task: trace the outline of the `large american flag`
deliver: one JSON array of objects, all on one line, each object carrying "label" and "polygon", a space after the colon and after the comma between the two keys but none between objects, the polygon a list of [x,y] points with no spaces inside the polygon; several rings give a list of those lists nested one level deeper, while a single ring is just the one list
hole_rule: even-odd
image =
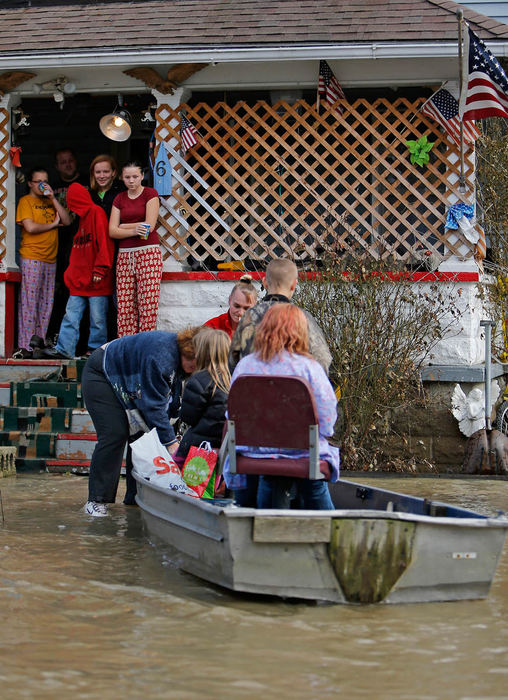
[{"label": "large american flag", "polygon": [[181,146],[182,153],[185,154],[190,148],[198,143],[196,138],[197,132],[195,128],[185,115],[181,114],[181,126],[180,130]]},{"label": "large american flag", "polygon": [[[421,111],[439,123],[456,144],[460,146],[460,118],[458,117],[459,107],[458,102],[448,90],[441,88],[422,106]],[[464,142],[473,144],[480,133],[474,122],[465,122],[463,126]]]},{"label": "large american flag", "polygon": [[464,63],[464,83],[461,87],[461,95],[459,111],[463,121],[468,121],[490,117],[508,117],[508,78],[496,58],[492,55],[483,42],[469,28],[465,38],[463,59]]},{"label": "large american flag", "polygon": [[[327,103],[332,106],[336,103],[338,99],[346,99],[341,86],[326,61],[322,60],[321,59],[319,67],[318,92],[319,96],[324,98]],[[339,103],[335,109],[340,116],[344,112],[344,108]]]}]

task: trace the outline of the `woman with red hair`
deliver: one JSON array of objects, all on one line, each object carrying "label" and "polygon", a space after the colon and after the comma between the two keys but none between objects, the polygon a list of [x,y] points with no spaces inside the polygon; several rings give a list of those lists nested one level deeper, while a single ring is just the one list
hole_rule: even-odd
[{"label": "woman with red hair", "polygon": [[[296,305],[281,303],[270,307],[258,327],[254,341],[254,353],[243,357],[236,367],[232,379],[232,385],[239,375],[286,375],[302,377],[308,381],[313,391],[319,419],[319,447],[320,459],[329,462],[331,469],[331,481],[338,480],[340,459],[339,450],[328,443],[327,438],[333,435],[337,415],[335,394],[323,368],[309,355],[308,324],[304,312]],[[294,479],[292,486],[302,507],[306,509],[334,509],[327,483],[321,480]],[[260,476],[257,496],[257,508],[276,508],[276,494],[281,477]],[[237,446],[237,450],[246,456],[263,458],[279,456],[298,458],[302,456],[302,451],[257,447],[245,447]],[[235,492],[246,486],[245,475],[229,475],[226,463],[225,474],[226,482]]]}]

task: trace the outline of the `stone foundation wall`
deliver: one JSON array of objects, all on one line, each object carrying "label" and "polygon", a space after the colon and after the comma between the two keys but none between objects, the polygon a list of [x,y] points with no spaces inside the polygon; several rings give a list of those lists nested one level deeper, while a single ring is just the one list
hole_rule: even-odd
[{"label": "stone foundation wall", "polygon": [[[439,472],[460,472],[463,462],[468,439],[459,429],[458,421],[451,412],[452,393],[457,382],[424,382],[424,389],[427,407],[421,407],[393,414],[391,418],[391,427],[394,432],[384,452],[389,460],[401,459],[408,462],[414,461],[417,471],[435,470]],[[501,388],[500,396],[491,414],[492,425],[495,425],[496,408],[500,404],[502,393],[506,385],[506,378],[500,377],[495,380]],[[466,396],[475,386],[484,389],[484,384],[459,382]]]}]

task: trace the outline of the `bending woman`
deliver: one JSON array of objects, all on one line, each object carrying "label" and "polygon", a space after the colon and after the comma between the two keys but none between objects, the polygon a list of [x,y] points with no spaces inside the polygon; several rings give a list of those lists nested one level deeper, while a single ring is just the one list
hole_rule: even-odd
[{"label": "bending woman", "polygon": [[[333,389],[321,365],[312,358],[309,353],[308,325],[304,311],[292,304],[281,303],[270,306],[257,329],[254,341],[254,353],[243,357],[236,367],[232,377],[232,384],[240,375],[287,375],[301,377],[307,380],[312,388],[317,408],[319,423],[319,451],[320,459],[329,462],[332,471],[331,481],[337,481],[339,472],[339,449],[328,444],[327,437],[332,437],[337,416],[336,407],[337,400]],[[298,479],[290,479],[296,497],[305,509],[334,509],[327,483],[322,480]],[[257,508],[277,507],[277,490],[281,484],[287,489],[288,478],[278,477],[260,476],[257,497]],[[302,454],[291,450],[256,447],[243,448],[239,445],[236,450],[250,457],[298,457]],[[226,464],[225,478],[229,487]]]},{"label": "bending woman", "polygon": [[[116,275],[117,280],[118,330],[119,337],[156,329],[162,270],[162,258],[156,226],[159,209],[158,193],[154,188],[142,186],[143,174],[142,166],[136,162],[130,162],[122,168],[122,178],[127,190],[117,195],[112,206],[109,227],[109,235],[119,241]],[[148,228],[150,233],[145,238]]]},{"label": "bending woman", "polygon": [[[182,379],[194,371],[195,359],[193,339],[200,327],[193,327],[178,333],[159,331],[148,332],[115,340],[94,351],[85,365],[82,377],[82,393],[97,434],[97,442],[91,459],[88,500],[84,511],[93,518],[107,515],[107,503],[114,503],[126,444],[142,433],[155,427],[161,441],[168,449],[171,454],[175,453],[179,445],[169,418],[176,417],[179,409]],[[132,466],[130,448],[127,454],[127,491],[123,502],[129,505],[134,504],[135,482],[131,474]]]}]

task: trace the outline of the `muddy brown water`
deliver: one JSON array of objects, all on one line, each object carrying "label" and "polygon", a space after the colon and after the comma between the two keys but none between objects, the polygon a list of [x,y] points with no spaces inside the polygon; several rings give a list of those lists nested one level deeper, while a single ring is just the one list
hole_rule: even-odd
[{"label": "muddy brown water", "polygon": [[[86,477],[45,475],[20,475],[0,481],[4,521],[0,523],[0,699],[70,699],[249,698],[305,700],[333,698],[374,698],[490,700],[508,697],[508,547],[504,552],[488,599],[478,601],[390,606],[331,606],[238,596],[212,586],[180,571],[175,561],[144,537],[139,510],[116,504],[109,519],[89,520],[80,511],[86,497]],[[488,514],[508,509],[508,481],[404,479],[389,478],[361,482],[464,505]]]}]

